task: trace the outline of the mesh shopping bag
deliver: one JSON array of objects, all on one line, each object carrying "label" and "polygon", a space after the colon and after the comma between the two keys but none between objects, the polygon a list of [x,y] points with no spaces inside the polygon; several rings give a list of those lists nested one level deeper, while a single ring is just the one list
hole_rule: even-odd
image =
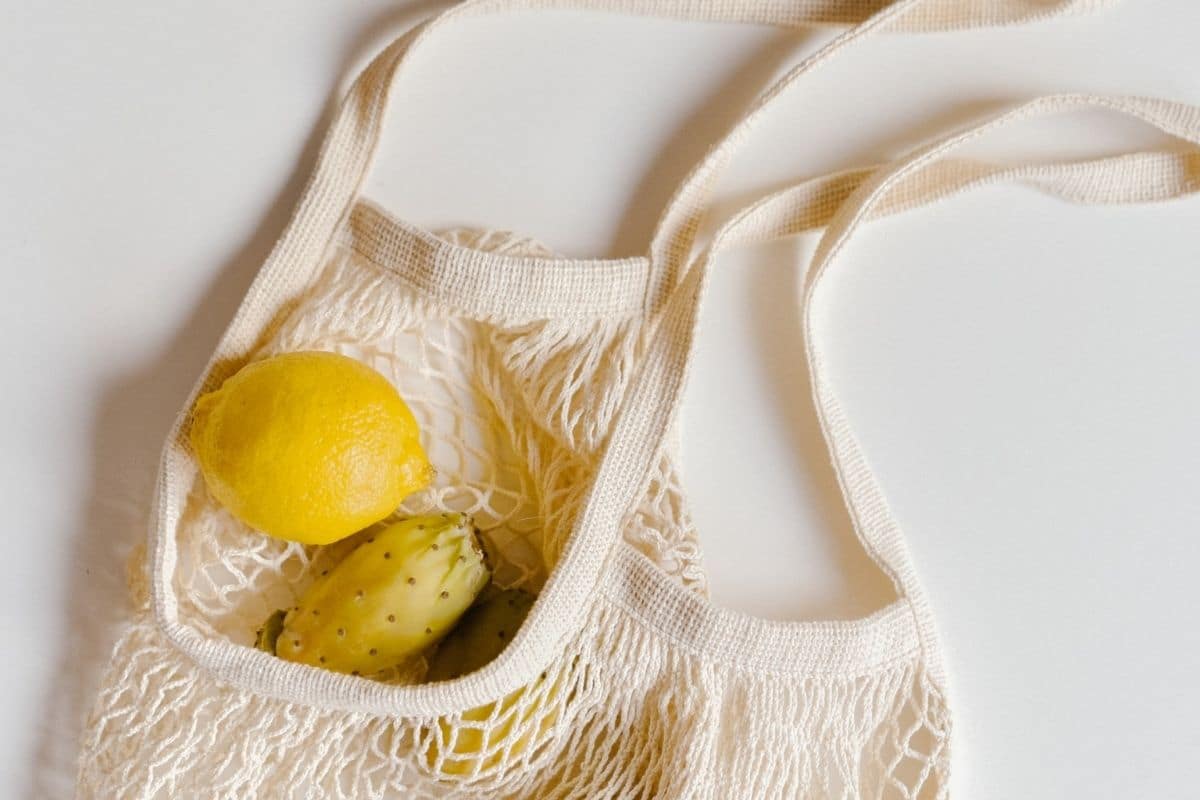
[{"label": "mesh shopping bag", "polygon": [[[79,779],[80,796],[100,798],[751,798],[927,798],[947,795],[950,730],[942,666],[931,615],[894,520],[841,411],[825,370],[823,281],[858,226],[872,217],[909,211],[985,183],[1014,179],[1075,202],[1139,202],[1174,197],[1198,189],[1197,151],[1142,153],[1091,162],[998,166],[952,158],[959,145],[1022,117],[1097,105],[1135,115],[1195,144],[1200,126],[1196,110],[1161,101],[1067,96],[1041,99],[896,162],[808,180],[756,202],[728,220],[705,247],[697,239],[714,180],[758,118],[798,78],[875,29],[930,30],[1015,21],[1097,3],[950,2],[770,3],[579,0],[575,2],[470,2],[455,7],[390,44],[360,75],[335,121],[295,217],[251,288],[193,395],[214,388],[245,363],[283,352],[326,349],[360,359],[396,382],[418,418],[437,480],[396,510],[394,519],[427,512],[469,511],[484,532],[499,584],[539,593],[528,619],[498,658],[475,673],[448,682],[423,683],[425,661],[419,657],[369,679],[282,661],[251,647],[254,631],[272,609],[291,606],[315,577],[345,556],[355,539],[320,549],[272,539],[241,524],[210,497],[188,449],[190,400],[165,445],[146,561],[136,573],[137,613],[116,647],[86,730]],[[360,189],[380,134],[389,89],[406,57],[463,14],[559,6],[644,12],[691,18],[788,24],[861,22],[782,77],[690,174],[665,212],[647,255],[621,259],[567,259],[512,234],[466,230],[427,233],[361,198]],[[678,478],[673,431],[709,267],[722,247],[827,228],[809,271],[802,308],[817,411],[856,531],[866,550],[893,582],[896,599],[866,618],[839,621],[773,622],[715,607],[706,599],[698,541]]]}]

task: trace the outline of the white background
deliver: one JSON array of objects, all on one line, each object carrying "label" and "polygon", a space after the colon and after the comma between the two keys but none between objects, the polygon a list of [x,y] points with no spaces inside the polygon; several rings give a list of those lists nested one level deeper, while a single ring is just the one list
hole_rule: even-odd
[{"label": "white background", "polygon": [[[906,530],[941,623],[957,706],[956,796],[972,798],[1194,798],[1194,761],[1200,750],[1200,628],[1195,620],[1200,508],[1200,318],[1200,199],[1133,208],[1075,208],[1019,188],[996,188],[871,226],[842,262],[833,366],[852,420]],[[434,4],[386,2],[33,3],[0,1],[0,335],[0,469],[6,540],[0,590],[0,795],[17,798],[69,797],[78,727],[126,607],[122,587],[125,555],[140,536],[160,440],[295,201],[337,92],[372,52]],[[559,13],[473,21],[445,34],[397,88],[385,149],[368,193],[419,225],[473,224],[520,230],[572,255],[628,255],[644,250],[659,209],[689,166],[775,72],[828,35]],[[797,262],[815,243],[809,238],[721,258],[686,405],[684,462],[716,602],[776,618],[861,615],[887,594],[848,532],[814,428],[795,317]],[[1200,104],[1200,5],[1190,0],[1144,0],[1102,15],[1016,30],[871,40],[844,55],[789,96],[749,147],[722,189],[723,210],[790,179],[895,156],[932,135],[1037,93],[1066,90],[1150,93]],[[988,144],[994,157],[1088,155],[1163,143],[1138,125],[1100,113],[1026,127]]]}]

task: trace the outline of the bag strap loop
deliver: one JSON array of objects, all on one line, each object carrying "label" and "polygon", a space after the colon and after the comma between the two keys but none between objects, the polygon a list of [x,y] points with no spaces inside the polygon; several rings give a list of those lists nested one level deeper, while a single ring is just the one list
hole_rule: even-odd
[{"label": "bag strap loop", "polygon": [[[769,91],[760,103],[763,110],[784,89],[837,50],[891,20],[899,30],[928,31],[1007,24],[1109,6],[1119,0],[946,0],[902,0],[889,4],[888,0],[733,0],[466,0],[402,34],[375,56],[354,81],[323,142],[314,169],[287,230],[272,252],[264,269],[281,274],[280,283],[290,287],[304,284],[358,197],[378,148],[393,86],[404,67],[437,33],[461,19],[511,11],[556,10],[603,11],[701,21],[767,24],[787,27],[862,24],[839,37],[835,46],[821,49],[823,54],[799,65],[784,83]],[[652,282],[668,288],[679,269],[685,245],[690,246],[689,221],[704,207],[709,184],[752,122],[734,128],[734,132],[696,169],[665,212],[650,254],[662,260],[661,279]],[[663,294],[657,286],[650,294],[657,298]],[[238,342],[248,348],[251,342]]]},{"label": "bag strap loop", "polygon": [[692,251],[717,182],[737,151],[775,103],[804,77],[820,68],[839,52],[875,32],[932,32],[984,26],[1007,26],[1035,21],[1066,14],[1092,11],[1117,4],[1114,0],[1061,0],[1052,3],[999,0],[966,3],[943,0],[901,0],[891,4],[875,4],[881,10],[858,26],[846,31],[792,68],[758,97],[724,137],[715,144],[678,187],[658,223],[651,246],[651,258],[657,270],[647,296],[647,307],[657,309],[679,279],[679,271]]},{"label": "bag strap loop", "polygon": [[[715,254],[738,242],[766,240],[828,225],[807,272],[801,304],[805,345],[819,423],[856,532],[865,550],[891,579],[899,595],[912,601],[924,646],[939,665],[931,617],[900,530],[852,432],[828,374],[823,338],[827,314],[823,280],[855,231],[868,219],[925,205],[955,192],[1004,180],[1016,180],[1077,203],[1091,204],[1160,201],[1200,192],[1200,108],[1151,98],[1060,95],[1037,99],[965,131],[936,141],[909,157],[882,168],[850,171],[806,182],[764,198],[738,213],[718,231],[711,246],[695,259],[668,300],[661,324],[654,332],[645,363],[628,400],[626,427],[614,429],[612,449],[626,459],[624,448],[640,445],[641,483],[635,483],[626,467],[596,479],[597,491],[617,493],[618,488],[636,498],[663,450],[686,382],[708,270]],[[947,159],[955,150],[1000,128],[1033,117],[1070,112],[1090,108],[1108,109],[1138,118],[1193,145],[1187,152],[1139,153],[1087,162],[999,167]]]}]

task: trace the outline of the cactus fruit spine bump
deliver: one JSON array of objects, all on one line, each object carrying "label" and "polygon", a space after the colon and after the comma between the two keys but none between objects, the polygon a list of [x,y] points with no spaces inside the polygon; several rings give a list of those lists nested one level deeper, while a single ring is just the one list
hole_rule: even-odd
[{"label": "cactus fruit spine bump", "polygon": [[452,628],[491,578],[471,518],[460,513],[416,517],[398,522],[371,536],[325,576],[320,577],[287,614],[275,649],[278,657],[349,674],[371,674],[390,667],[437,642]]},{"label": "cactus fruit spine bump", "polygon": [[493,660],[506,646],[520,627],[533,604],[535,596],[521,590],[505,590],[479,603],[467,612],[453,630],[440,644],[430,663],[427,679],[433,681],[449,680],[473,672]]}]

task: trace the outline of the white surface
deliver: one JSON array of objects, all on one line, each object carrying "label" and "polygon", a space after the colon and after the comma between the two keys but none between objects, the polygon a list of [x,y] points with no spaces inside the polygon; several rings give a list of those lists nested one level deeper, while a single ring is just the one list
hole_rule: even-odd
[{"label": "white surface", "polygon": [[[872,226],[846,259],[835,369],[852,419],[905,527],[942,624],[958,711],[958,798],[1194,797],[1193,758],[1200,749],[1200,630],[1194,622],[1200,470],[1199,272],[1198,199],[1157,207],[1082,209],[1005,187]],[[3,254],[0,461],[10,564],[0,587],[4,713],[0,726],[0,781],[5,797],[69,797],[77,724],[123,614],[123,560],[141,528],[161,436],[286,217],[312,159],[330,97],[374,49],[432,4],[271,2],[40,4],[0,1],[0,249]],[[370,194],[415,223],[507,226],[575,255],[624,255],[643,250],[659,208],[687,168],[771,75],[820,38],[810,34],[556,13],[472,22],[446,35],[402,85]],[[684,420],[685,466],[717,602],[776,617],[856,615],[875,606],[885,589],[850,539],[814,431],[793,311],[797,257],[813,247],[809,238],[721,259]],[[1102,16],[1013,31],[874,40],[845,55],[788,98],[725,183],[726,208],[786,179],[895,155],[931,134],[1033,93],[1079,89],[1159,94],[1200,104],[1200,6],[1189,0],[1132,3]],[[989,154],[1106,152],[1158,140],[1133,124],[1100,115],[1029,127],[988,144]]]}]

